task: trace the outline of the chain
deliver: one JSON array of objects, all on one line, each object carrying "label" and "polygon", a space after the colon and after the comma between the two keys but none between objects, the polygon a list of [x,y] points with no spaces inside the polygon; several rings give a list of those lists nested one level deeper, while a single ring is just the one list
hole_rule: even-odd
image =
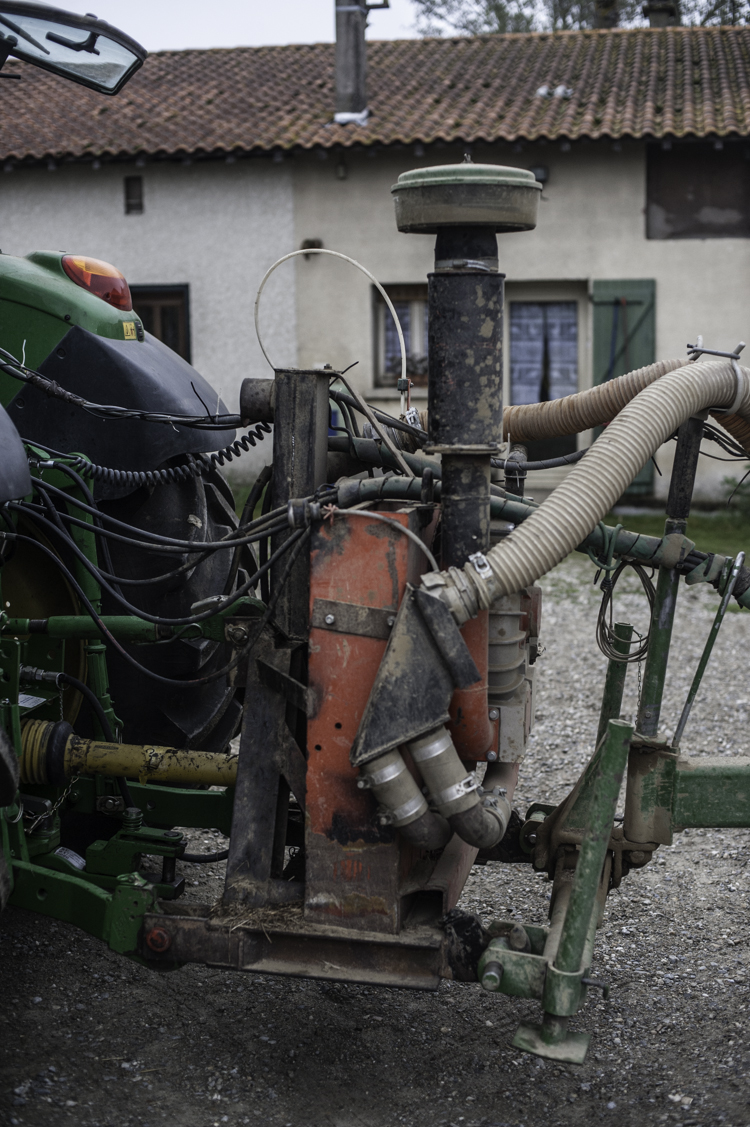
[{"label": "chain", "polygon": [[[645,653],[644,655],[637,663],[637,670],[638,688],[636,712],[636,718],[640,713],[642,690],[642,667],[646,657]],[[644,636],[634,629],[633,632],[642,644],[644,641]]]},{"label": "chain", "polygon": [[56,802],[52,807],[50,811],[42,813],[32,822],[30,826],[25,828],[25,832],[29,834],[33,833],[37,825],[48,817],[52,817],[59,809],[70,793],[73,787],[78,780],[79,776],[74,776]]}]

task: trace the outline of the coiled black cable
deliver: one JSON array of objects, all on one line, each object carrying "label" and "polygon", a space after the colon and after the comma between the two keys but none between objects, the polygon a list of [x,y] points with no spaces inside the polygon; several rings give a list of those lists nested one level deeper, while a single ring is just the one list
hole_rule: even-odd
[{"label": "coiled black cable", "polygon": [[607,658],[622,663],[633,663],[643,661],[647,654],[650,637],[650,629],[644,637],[639,636],[640,644],[637,649],[624,655],[614,646],[618,640],[614,630],[612,597],[615,587],[625,568],[629,567],[633,568],[641,582],[649,607],[649,623],[652,617],[655,597],[655,588],[645,569],[640,563],[630,560],[625,560],[620,563],[611,576],[604,579],[601,584],[603,595],[597,619],[596,632],[596,639],[598,647]]},{"label": "coiled black cable", "polygon": [[[133,546],[142,547],[161,552],[175,552],[179,554],[204,550],[211,551],[232,548],[245,542],[244,535],[252,529],[254,532],[273,520],[280,518],[285,521],[287,514],[287,506],[282,506],[247,525],[233,530],[221,539],[213,541],[188,541],[165,536],[142,528],[136,528],[102,511],[94,504],[88,505],[69,493],[45,481],[40,484],[44,490],[60,498],[67,504],[71,504],[82,511],[91,514],[101,522],[101,534],[116,539],[121,539],[102,526],[106,525],[123,530],[126,542]],[[63,463],[54,462],[54,467],[62,471],[69,471],[69,476],[84,488],[85,483],[79,474]],[[88,523],[84,522],[81,526],[95,532]],[[150,542],[133,538],[133,532]],[[329,487],[326,493],[335,494],[335,488]],[[324,499],[322,494],[315,499]],[[72,522],[81,524],[70,517]]]},{"label": "coiled black cable", "polygon": [[109,485],[124,486],[134,489],[144,486],[153,486],[186,481],[192,478],[206,475],[215,467],[220,467],[232,461],[264,439],[265,435],[271,432],[270,424],[263,422],[257,424],[243,436],[219,451],[209,454],[188,455],[189,461],[182,465],[147,471],[123,470],[98,465],[90,462],[81,455],[66,455],[71,466],[89,478]]}]

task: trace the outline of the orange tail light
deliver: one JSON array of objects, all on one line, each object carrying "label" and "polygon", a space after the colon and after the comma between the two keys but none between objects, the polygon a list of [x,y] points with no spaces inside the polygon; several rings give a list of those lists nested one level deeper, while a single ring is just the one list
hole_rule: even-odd
[{"label": "orange tail light", "polygon": [[66,273],[74,282],[121,311],[129,311],[133,308],[131,295],[127,281],[120,271],[109,263],[93,258],[74,255],[63,255],[62,266]]}]

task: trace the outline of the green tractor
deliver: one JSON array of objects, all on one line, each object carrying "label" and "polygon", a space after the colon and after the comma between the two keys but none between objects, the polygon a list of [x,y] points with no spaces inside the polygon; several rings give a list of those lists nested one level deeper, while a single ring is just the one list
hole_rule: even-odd
[{"label": "green tractor", "polygon": [[[23,258],[0,254],[0,401],[3,407],[3,502],[32,496],[36,515],[6,515],[2,553],[2,594],[5,619],[44,622],[75,617],[82,612],[80,582],[101,616],[118,615],[129,606],[153,621],[149,640],[122,638],[105,658],[101,636],[3,635],[3,662],[15,665],[19,703],[5,703],[5,732],[18,734],[28,718],[40,723],[63,720],[81,735],[224,753],[240,725],[242,693],[226,677],[214,676],[227,662],[232,648],[224,639],[162,625],[172,619],[191,621],[194,605],[240,588],[256,565],[250,545],[213,553],[209,546],[232,535],[237,526],[233,495],[218,467],[271,430],[263,425],[235,444],[236,423],[207,381],[189,364],[146,331],[134,310],[127,281],[113,265],[83,255],[36,251]],[[8,2],[0,10],[0,64],[12,56],[109,95],[116,94],[143,63],[146,51],[128,36],[91,16],[81,17],[39,4]],[[83,809],[61,811],[60,846],[82,854],[95,839],[111,837],[119,827],[104,810],[122,812],[124,801],[117,787],[112,802],[99,792]],[[91,538],[102,519],[92,511],[108,515],[110,530],[126,524],[130,535]],[[5,752],[6,783],[0,801],[12,801],[15,756]],[[98,564],[111,579],[100,585],[93,573]],[[103,411],[82,407],[83,401],[106,405]],[[64,469],[41,468],[55,457]],[[135,545],[132,540],[136,528],[144,537]],[[202,556],[190,549],[209,544]],[[65,387],[64,399],[49,390]],[[29,381],[22,372],[40,374]]]},{"label": "green tractor", "polygon": [[[488,991],[541,1002],[542,1023],[518,1028],[515,1046],[558,1061],[582,1062],[589,1036],[567,1026],[598,982],[590,977],[596,933],[609,891],[632,878],[687,826],[749,826],[750,759],[682,756],[679,742],[730,597],[750,608],[750,572],[743,559],[702,552],[686,534],[698,456],[706,436],[743,461],[750,452],[750,373],[733,354],[689,345],[689,359],[660,362],[563,400],[502,408],[503,285],[496,236],[534,228],[540,187],[530,171],[467,163],[404,172],[393,189],[399,230],[437,236],[430,280],[428,415],[410,408],[405,344],[390,298],[402,349],[402,415],[394,419],[371,407],[339,371],[277,369],[272,380],[245,379],[234,415],[193,368],[143,330],[123,277],[113,266],[73,253],[0,260],[0,901],[75,924],[125,955],[164,971],[197,961],[221,968],[434,990],[443,978],[480,983]],[[532,720],[542,598],[536,581],[574,550],[584,551],[605,578],[596,640],[609,662],[590,764],[558,807],[535,801],[522,817],[511,805]],[[0,62],[12,55],[111,95],[144,61],[141,47],[105,23],[20,0],[0,0]],[[488,926],[456,907],[473,864],[528,864],[551,880],[549,927],[498,919]],[[716,618],[674,735],[659,728],[676,601],[682,580],[711,585],[721,596]],[[673,436],[677,443],[663,537],[637,535],[602,521],[657,449]],[[272,432],[273,461],[254,484],[239,520],[219,467]],[[611,591],[625,567],[635,567],[652,606],[650,634],[634,644],[632,625],[612,622]],[[227,860],[223,894],[214,904],[179,901],[185,885],[177,863]],[[589,450],[540,463],[527,461],[527,443],[604,427]],[[541,507],[523,495],[528,471],[578,462]],[[636,724],[620,719],[627,662],[645,661]],[[189,854],[184,829],[214,826],[231,837],[226,852]],[[364,34],[365,0],[337,7]],[[160,872],[146,870],[143,858],[161,858]],[[624,779],[624,815],[614,822]]]}]

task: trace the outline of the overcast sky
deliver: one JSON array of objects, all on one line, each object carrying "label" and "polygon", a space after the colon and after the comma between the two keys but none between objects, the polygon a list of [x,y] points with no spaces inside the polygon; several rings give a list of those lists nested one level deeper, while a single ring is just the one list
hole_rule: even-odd
[{"label": "overcast sky", "polygon": [[[129,34],[151,51],[167,49],[249,46],[303,42],[333,41],[334,36],[334,0],[209,0],[127,0],[55,0],[55,6],[84,14],[91,12]],[[372,12],[369,17],[368,38],[386,39],[413,37],[415,16],[411,0],[391,0],[390,9]]]}]

